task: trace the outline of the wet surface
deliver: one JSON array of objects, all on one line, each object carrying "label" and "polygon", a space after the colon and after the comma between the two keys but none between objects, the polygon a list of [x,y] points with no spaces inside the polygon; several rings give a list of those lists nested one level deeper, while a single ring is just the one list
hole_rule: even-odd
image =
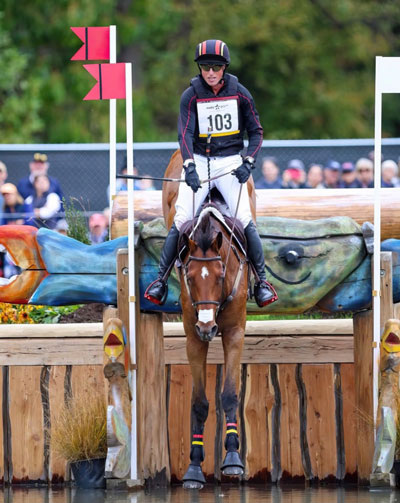
[{"label": "wet surface", "polygon": [[317,488],[278,488],[274,486],[213,486],[209,485],[200,491],[189,491],[177,486],[168,489],[143,490],[135,492],[92,490],[70,488],[59,490],[51,490],[35,488],[17,488],[0,490],[0,496],[4,503],[156,503],[160,502],[175,503],[255,503],[259,502],[272,503],[400,503],[400,490],[382,489],[369,490],[365,489],[329,488],[325,487]]}]

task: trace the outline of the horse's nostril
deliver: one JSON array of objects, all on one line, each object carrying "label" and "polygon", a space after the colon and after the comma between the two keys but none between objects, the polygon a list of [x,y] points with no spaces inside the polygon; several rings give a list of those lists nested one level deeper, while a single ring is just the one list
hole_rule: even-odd
[{"label": "horse's nostril", "polygon": [[211,327],[207,326],[201,326],[198,324],[195,325],[196,332],[199,338],[203,341],[210,341],[214,338],[218,331],[218,326],[219,325],[215,324]]}]

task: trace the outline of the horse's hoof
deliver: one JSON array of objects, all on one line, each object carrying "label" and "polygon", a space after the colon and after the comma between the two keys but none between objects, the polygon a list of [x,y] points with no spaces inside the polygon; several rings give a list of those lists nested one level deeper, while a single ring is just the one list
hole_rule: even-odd
[{"label": "horse's hoof", "polygon": [[202,489],[206,481],[203,473],[200,466],[190,464],[186,473],[183,478],[183,487],[186,489]]},{"label": "horse's hoof", "polygon": [[227,453],[225,459],[221,467],[222,474],[229,476],[241,476],[244,472],[244,466],[237,451],[231,451]]}]

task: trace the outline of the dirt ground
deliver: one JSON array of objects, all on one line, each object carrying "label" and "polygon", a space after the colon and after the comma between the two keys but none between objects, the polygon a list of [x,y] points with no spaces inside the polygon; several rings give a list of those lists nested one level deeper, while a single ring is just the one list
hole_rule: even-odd
[{"label": "dirt ground", "polygon": [[88,304],[83,306],[74,312],[72,313],[61,316],[58,323],[88,323],[103,322],[103,311],[105,307],[105,304],[99,303],[94,303],[92,304]]}]

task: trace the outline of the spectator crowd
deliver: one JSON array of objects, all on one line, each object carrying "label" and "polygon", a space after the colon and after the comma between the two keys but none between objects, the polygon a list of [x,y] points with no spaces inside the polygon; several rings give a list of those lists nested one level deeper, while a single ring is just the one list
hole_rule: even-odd
[{"label": "spectator crowd", "polygon": [[[374,173],[373,152],[366,157],[359,158],[356,162],[348,161],[341,163],[335,160],[330,160],[323,164],[316,162],[309,165],[307,171],[302,159],[293,159],[288,162],[286,167],[282,169],[277,159],[273,157],[266,157],[262,160],[261,175],[255,182],[255,187],[259,189],[292,189],[315,188],[319,189],[340,188],[370,188],[374,186]],[[400,187],[399,169],[400,157],[398,164],[393,160],[383,160],[381,167],[381,184],[382,188],[391,187]]]}]

